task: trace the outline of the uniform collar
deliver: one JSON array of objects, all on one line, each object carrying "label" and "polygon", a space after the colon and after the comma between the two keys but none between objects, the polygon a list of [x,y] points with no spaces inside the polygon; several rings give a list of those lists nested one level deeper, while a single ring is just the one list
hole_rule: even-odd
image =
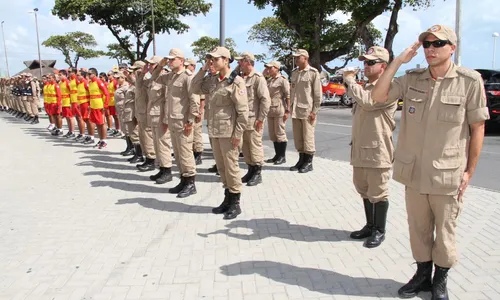
[{"label": "uniform collar", "polygon": [[[443,78],[454,78],[458,76],[457,71],[456,73],[457,67],[452,61],[447,72]],[[419,77],[418,79],[421,80],[425,80],[432,79],[433,81],[433,78],[430,72],[430,68],[428,67]]]},{"label": "uniform collar", "polygon": [[368,82],[365,84],[365,88],[375,86],[378,81],[378,79],[373,82],[371,83]]},{"label": "uniform collar", "polygon": [[255,73],[255,69],[254,69],[247,75],[243,75],[246,77],[252,77]]},{"label": "uniform collar", "polygon": [[232,71],[232,69],[229,69],[225,76],[221,79],[220,73],[217,73],[217,78],[219,82],[226,80],[231,75]]},{"label": "uniform collar", "polygon": [[303,70],[297,69],[299,72],[307,71],[311,69],[311,65],[308,64]]}]

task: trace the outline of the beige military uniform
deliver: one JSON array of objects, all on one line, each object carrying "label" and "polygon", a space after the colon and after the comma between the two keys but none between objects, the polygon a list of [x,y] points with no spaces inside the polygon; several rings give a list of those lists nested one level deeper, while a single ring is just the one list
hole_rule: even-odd
[{"label": "beige military uniform", "polygon": [[[403,106],[400,130],[394,163],[393,178],[406,186],[406,202],[412,252],[416,262],[434,261],[437,266],[448,268],[457,262],[455,232],[457,219],[462,207],[462,201],[458,201],[458,189],[467,164],[468,142],[470,136],[469,125],[487,120],[489,116],[483,82],[479,73],[452,64],[444,78],[433,79],[428,69],[411,70],[404,76],[395,79],[391,86],[388,101],[395,103],[398,98],[403,98]],[[436,233],[434,238],[434,228]]]},{"label": "beige military uniform", "polygon": [[392,140],[392,134],[395,128],[395,124],[394,115],[397,108],[397,103],[376,103],[371,100],[371,95],[368,91],[372,90],[376,83],[367,83],[363,88],[351,77],[347,77],[344,82],[348,87],[348,96],[352,97],[356,102],[356,109],[354,110],[352,132],[351,163],[353,167],[353,182],[357,191],[363,199],[368,199],[373,203],[388,199],[388,182],[390,178],[390,168],[392,167],[394,148]]},{"label": "beige military uniform", "polygon": [[134,84],[130,84],[125,94],[125,98],[123,104],[123,111],[121,117],[121,124],[125,125],[126,134],[130,139],[134,145],[140,144],[139,133],[138,123],[135,114],[135,110],[136,88]]},{"label": "beige military uniform", "polygon": [[149,88],[146,82],[144,82],[144,78],[145,74],[139,72],[136,77],[136,88],[135,93],[136,97],[135,102],[135,116],[138,122],[139,130],[139,135],[141,147],[143,152],[147,158],[152,159],[156,159],[152,129],[148,124],[147,110],[148,108],[148,98]]},{"label": "beige military uniform", "polygon": [[202,133],[203,121],[206,117],[205,116],[205,95],[194,95],[195,97],[199,97],[200,101],[199,100],[200,106],[200,111],[201,115],[200,122],[196,122],[194,123],[193,132],[194,130],[193,137],[193,152],[198,153],[204,152],[203,151],[203,138]]},{"label": "beige military uniform", "polygon": [[117,87],[114,94],[116,112],[119,120],[119,123],[123,125],[122,132],[126,135],[128,135],[128,131],[123,120],[124,103],[125,101],[126,94],[129,88],[129,84],[126,82],[122,85]]},{"label": "beige military uniform", "polygon": [[152,129],[155,153],[160,166],[167,168],[171,168],[172,164],[171,149],[171,129],[165,130],[163,120],[164,114],[163,109],[165,104],[166,86],[156,80],[155,73],[160,74],[160,72],[164,72],[161,67],[157,66],[152,75],[151,79],[146,81],[149,87],[148,118],[148,124]]},{"label": "beige military uniform", "polygon": [[[211,75],[213,74],[208,74],[203,80],[201,90],[207,93],[203,94],[205,98],[204,104],[205,104],[204,114],[204,118],[207,122],[207,130],[209,127],[209,120],[208,115],[209,117],[210,103],[210,94],[216,87],[218,81],[217,77],[219,76],[217,74]],[[212,139],[209,137],[210,144],[212,149],[213,149],[212,143]]]},{"label": "beige military uniform", "polygon": [[316,69],[308,65],[304,70],[294,70],[291,77],[291,110],[295,147],[299,153],[314,154],[315,152],[315,141],[314,132],[316,121],[311,124],[308,118],[311,112],[316,113],[319,111],[322,95],[322,91],[319,73]]},{"label": "beige military uniform", "polygon": [[283,118],[286,109],[288,109],[287,105],[287,101],[290,97],[290,85],[287,79],[280,74],[275,78],[269,78],[267,82],[269,93],[271,98],[271,102],[270,109],[268,115],[268,127],[270,140],[274,142],[287,142],[287,139],[285,125]]},{"label": "beige military uniform", "polygon": [[256,120],[264,122],[268,114],[271,101],[265,78],[261,73],[253,71],[251,73],[244,77],[247,94],[249,114],[247,126],[244,132],[242,150],[244,156],[245,164],[253,166],[258,165],[260,166],[264,164],[264,156],[262,142],[262,131],[255,130],[255,124]]},{"label": "beige military uniform", "polygon": [[[206,100],[209,108],[206,112],[208,116],[208,132],[209,136],[212,140],[212,145],[216,162],[221,178],[223,185],[232,193],[237,194],[242,192],[242,184],[240,170],[238,162],[239,150],[232,147],[232,139],[241,139],[248,123],[248,103],[245,82],[241,77],[236,76],[232,84],[228,83],[229,71],[225,77],[221,79],[215,75],[205,77],[206,71],[201,69],[194,77],[191,88],[192,93],[199,94],[209,94]],[[213,82],[215,79],[215,87],[211,89]]]},{"label": "beige military uniform", "polygon": [[191,177],[196,175],[196,168],[195,161],[192,150],[193,148],[193,129],[187,137],[184,133],[184,125],[189,122],[194,125],[194,120],[199,114],[199,98],[190,92],[192,73],[188,70],[184,70],[177,72],[172,72],[160,75],[159,69],[153,72],[153,78],[158,82],[166,86],[166,92],[164,106],[163,123],[167,124],[172,137],[172,143],[177,163],[182,177]]},{"label": "beige military uniform", "polygon": [[31,111],[35,117],[39,115],[38,107],[39,108],[40,88],[39,82],[37,80],[33,80],[29,83],[31,84],[32,96],[28,96],[28,100],[31,106]]}]

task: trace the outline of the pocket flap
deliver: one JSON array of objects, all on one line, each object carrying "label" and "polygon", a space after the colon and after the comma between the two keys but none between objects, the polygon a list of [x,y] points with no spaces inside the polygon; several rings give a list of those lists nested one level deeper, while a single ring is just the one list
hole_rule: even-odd
[{"label": "pocket flap", "polygon": [[299,101],[296,105],[297,107],[306,109],[309,108],[309,104],[305,103],[300,103]]},{"label": "pocket flap", "polygon": [[374,140],[376,141],[369,141],[361,143],[360,147],[365,149],[369,149],[378,148],[380,143],[378,140]]},{"label": "pocket flap", "polygon": [[458,106],[462,104],[464,97],[458,96],[445,96],[441,98],[441,102],[445,104],[451,105],[455,105]]},{"label": "pocket flap", "polygon": [[451,158],[453,159],[442,159],[434,160],[433,163],[433,167],[437,169],[443,170],[448,169],[457,169],[460,165],[460,160],[455,158]]},{"label": "pocket flap", "polygon": [[402,162],[408,164],[412,163],[415,159],[415,155],[413,154],[407,153],[400,151],[396,151],[395,156],[395,160],[401,161]]}]

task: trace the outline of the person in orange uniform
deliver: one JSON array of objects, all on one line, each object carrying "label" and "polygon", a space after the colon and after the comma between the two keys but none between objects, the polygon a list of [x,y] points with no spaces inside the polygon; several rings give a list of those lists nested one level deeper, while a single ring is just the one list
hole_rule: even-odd
[{"label": "person in orange uniform", "polygon": [[[120,125],[115,105],[115,100],[114,95],[117,89],[118,84],[116,79],[112,71],[108,75],[108,79],[107,87],[110,99],[109,100],[109,108],[106,112],[106,115],[108,127],[108,134],[114,137],[118,137],[122,136],[120,129]],[[111,129],[112,123],[113,119],[114,121],[115,129]]]},{"label": "person in orange uniform", "polygon": [[42,90],[44,99],[43,101],[44,109],[49,118],[49,125],[46,130],[52,131],[56,127],[53,121],[52,117],[49,112],[50,108],[49,108],[52,101],[53,96],[52,95],[48,93],[48,88],[50,84],[48,77],[44,75],[42,78],[43,83],[43,87]]},{"label": "person in orange uniform", "polygon": [[50,102],[49,105],[49,116],[51,116],[52,120],[57,128],[57,129],[52,132],[52,135],[59,136],[63,135],[62,126],[62,120],[60,115],[62,111],[62,100],[61,93],[59,85],[56,80],[56,74],[49,74],[49,84],[47,88],[48,97]]},{"label": "person in orange uniform", "polygon": [[74,117],[72,112],[70,94],[71,96],[70,82],[67,78],[68,74],[66,70],[61,70],[58,75],[62,101],[62,117],[66,119],[67,124],[68,128],[68,132],[62,137],[67,138],[75,138],[74,129]]},{"label": "person in orange uniform", "polygon": [[88,134],[87,136],[83,136],[79,138],[77,136],[76,141],[82,142],[84,144],[94,144],[94,128],[90,121],[90,106],[89,108],[90,103],[88,81],[88,73],[84,71],[80,70],[77,74],[77,92],[78,90],[77,98],[79,102],[80,110],[82,116],[82,120],[86,123]]},{"label": "person in orange uniform", "polygon": [[78,95],[77,72],[77,68],[69,68],[69,74],[70,96],[71,110],[73,115],[76,119],[78,125],[79,133],[75,138],[75,140],[81,140],[85,132],[85,124],[82,117],[79,105]]},{"label": "person in orange uniform", "polygon": [[104,120],[104,110],[108,109],[109,99],[109,94],[106,85],[97,77],[98,73],[96,68],[89,68],[89,76],[90,80],[89,83],[90,109],[91,107],[90,116],[90,122],[97,125],[100,141],[93,147],[97,147],[99,149],[105,148],[107,144],[105,140],[107,136],[106,128]]}]

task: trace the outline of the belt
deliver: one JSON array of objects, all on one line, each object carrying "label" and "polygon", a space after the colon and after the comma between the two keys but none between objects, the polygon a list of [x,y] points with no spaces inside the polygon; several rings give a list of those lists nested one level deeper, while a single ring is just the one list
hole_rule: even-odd
[{"label": "belt", "polygon": [[79,96],[78,95],[77,100],[84,100],[89,99],[88,96]]},{"label": "belt", "polygon": [[62,95],[63,100],[64,99],[66,99],[70,98],[70,95]]},{"label": "belt", "polygon": [[69,92],[72,94],[77,94],[78,92],[79,91],[74,90]]},{"label": "belt", "polygon": [[89,95],[90,99],[102,99],[102,96],[100,95],[90,95],[90,97]]}]

